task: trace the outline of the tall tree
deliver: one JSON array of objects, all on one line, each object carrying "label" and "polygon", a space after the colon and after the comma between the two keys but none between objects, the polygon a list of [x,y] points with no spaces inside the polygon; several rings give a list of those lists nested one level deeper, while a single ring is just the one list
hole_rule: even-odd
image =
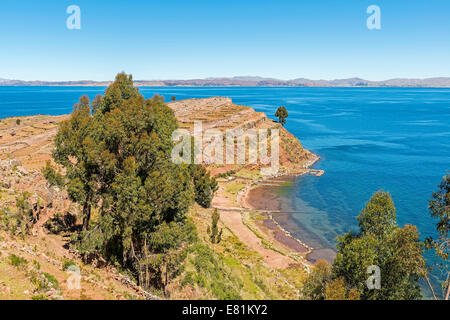
[{"label": "tall tree", "polygon": [[[439,186],[439,190],[432,193],[432,200],[429,201],[429,208],[431,217],[439,219],[436,226],[439,235],[437,239],[430,237],[426,239],[425,244],[427,248],[433,248],[435,251],[437,256],[441,261],[436,267],[440,269],[440,273],[444,276],[441,283],[442,295],[442,299],[446,300],[450,300],[450,263],[449,259],[450,249],[450,240],[449,236],[450,228],[450,174],[447,174],[443,179]],[[433,293],[435,299],[437,299],[435,292],[429,280],[427,279],[429,286]]]},{"label": "tall tree", "polygon": [[[115,80],[105,91],[105,95],[96,97],[92,105],[92,113],[86,108],[89,104],[83,97],[83,104],[77,107],[71,118],[60,130],[56,147],[55,157],[69,169],[66,178],[69,192],[87,203],[86,210],[90,212],[91,204],[99,207],[95,227],[81,234],[80,251],[84,254],[98,253],[129,268],[141,276],[142,266],[148,273],[152,266],[144,262],[153,257],[151,242],[151,236],[164,223],[182,223],[186,213],[194,198],[193,178],[188,165],[176,165],[171,160],[171,153],[173,146],[172,133],[177,127],[177,121],[172,110],[167,106],[159,96],[146,100],[133,85],[132,77],[125,74],[118,74]],[[73,160],[74,154],[78,160]]]},{"label": "tall tree", "polygon": [[193,184],[187,165],[176,165],[171,162],[171,151],[173,147],[171,135],[178,125],[173,112],[158,96],[146,101],[134,86],[131,77],[120,73],[113,84],[106,90],[105,95],[101,100],[101,106],[95,116],[100,126],[97,137],[99,169],[101,174],[100,184],[105,200],[102,205],[102,214],[114,222],[115,228],[114,233],[108,234],[119,239],[123,264],[135,260],[138,254],[142,252],[150,234],[161,223],[182,220],[193,199]]},{"label": "tall tree", "polygon": [[[362,299],[378,299],[382,300],[401,299],[418,299],[422,296],[418,282],[420,278],[425,276],[425,263],[422,246],[419,240],[418,230],[415,226],[407,225],[402,228],[397,226],[395,214],[395,206],[389,193],[378,191],[371,198],[357,218],[361,229],[357,235],[350,232],[338,238],[338,252],[333,265],[333,279],[342,278],[348,287],[357,289]],[[380,268],[381,284],[380,290],[367,287],[368,271],[369,266],[376,266]]]},{"label": "tall tree", "polygon": [[88,230],[91,214],[91,207],[96,204],[98,200],[97,193],[97,176],[98,170],[95,153],[96,143],[93,137],[95,130],[95,123],[91,113],[90,99],[86,96],[80,98],[79,103],[75,104],[73,111],[69,120],[62,122],[54,141],[55,145],[55,149],[53,155],[55,162],[63,166],[66,171],[66,177],[68,181],[66,185],[69,196],[71,200],[80,204],[83,209],[83,230]]},{"label": "tall tree", "polygon": [[[54,153],[55,161],[66,168],[65,183],[72,199],[82,204],[85,218],[83,231],[80,235],[77,245],[82,255],[89,257],[93,254],[101,254],[112,262],[121,264],[124,268],[129,268],[144,285],[149,285],[150,272],[164,273],[166,279],[178,263],[174,260],[164,258],[166,252],[172,251],[176,252],[186,212],[196,198],[201,205],[209,206],[217,185],[204,168],[181,164],[173,164],[171,156],[173,147],[172,134],[178,125],[173,110],[166,105],[161,97],[157,96],[146,100],[134,86],[131,75],[117,74],[115,81],[105,90],[104,96],[97,96],[91,106],[88,97],[83,97],[75,107],[70,119],[62,124],[55,140],[56,149]],[[51,183],[59,183],[60,179],[56,172],[50,168],[43,169]],[[89,227],[90,213],[93,206],[97,207],[94,225]],[[165,248],[166,243],[171,243],[170,247]]]}]

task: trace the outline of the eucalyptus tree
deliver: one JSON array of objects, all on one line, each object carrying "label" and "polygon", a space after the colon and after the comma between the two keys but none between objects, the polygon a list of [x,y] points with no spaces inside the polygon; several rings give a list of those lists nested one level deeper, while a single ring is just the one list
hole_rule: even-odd
[{"label": "eucalyptus tree", "polygon": [[[431,217],[439,219],[436,225],[436,229],[439,234],[437,240],[430,237],[426,239],[425,244],[427,248],[433,248],[435,251],[437,256],[440,260],[436,266],[439,270],[443,278],[441,282],[442,299],[446,300],[450,300],[450,263],[449,259],[450,249],[450,241],[449,237],[450,227],[450,173],[443,177],[438,190],[432,194],[432,200],[429,201],[429,208]],[[428,278],[427,277],[428,284],[436,300],[438,298]]]},{"label": "eucalyptus tree", "polygon": [[67,181],[66,185],[69,196],[71,200],[81,205],[83,209],[83,231],[89,228],[92,206],[98,202],[98,166],[96,156],[96,142],[94,138],[95,130],[95,121],[91,114],[91,105],[88,96],[83,96],[75,106],[69,119],[61,123],[57,134],[54,140],[55,148],[52,155],[56,163],[64,167],[66,173],[65,177]]},{"label": "eucalyptus tree", "polygon": [[[184,225],[185,215],[194,200],[205,206],[209,206],[217,184],[202,167],[173,163],[171,156],[173,147],[172,134],[178,126],[174,113],[164,102],[162,97],[156,96],[150,99],[145,99],[134,86],[132,76],[120,73],[102,96],[97,96],[91,104],[87,97],[82,97],[68,120],[62,123],[55,139],[55,149],[53,156],[56,162],[65,168],[64,183],[72,199],[83,206],[83,230],[76,241],[81,254],[87,256],[92,253],[100,254],[111,261],[131,269],[144,284],[149,284],[149,278],[155,279],[154,272],[160,273],[162,269],[155,267],[156,260],[166,265],[165,272],[167,278],[169,269],[173,269],[174,260],[163,256],[174,250],[179,245],[179,241],[173,241],[169,247],[158,244],[162,236],[169,243],[176,233],[175,239],[185,239],[179,236],[180,226]],[[60,177],[50,168],[45,168],[46,175],[51,183],[60,183]],[[93,206],[96,209],[94,223],[89,223]]]},{"label": "eucalyptus tree", "polygon": [[[418,281],[426,275],[425,262],[422,245],[420,241],[417,227],[410,225],[406,225],[401,229],[397,224],[395,206],[389,193],[378,191],[371,198],[357,218],[359,225],[359,233],[349,232],[337,238],[337,246],[338,252],[332,268],[334,279],[342,278],[348,288],[355,288],[362,299],[379,300],[404,299],[408,300],[421,298],[421,290]],[[374,275],[379,277],[379,287],[370,287],[367,282],[370,277],[369,272],[377,269],[381,272]]]}]

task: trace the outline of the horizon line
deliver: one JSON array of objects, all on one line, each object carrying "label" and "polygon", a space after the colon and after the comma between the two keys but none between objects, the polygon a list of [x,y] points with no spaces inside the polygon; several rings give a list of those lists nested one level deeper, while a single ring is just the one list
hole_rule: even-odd
[{"label": "horizon line", "polygon": [[[312,78],[298,77],[290,79],[284,79],[267,76],[268,77],[244,75],[242,76],[225,76],[207,77],[179,78],[155,79],[132,79],[136,82],[147,82],[170,81],[187,81],[202,80],[206,81],[219,80],[230,80],[251,82],[269,80],[282,81],[286,82],[299,80],[318,81],[324,81],[329,82],[347,80],[360,80],[368,82],[383,82],[395,80],[411,80],[420,81],[434,79],[450,79],[450,76],[410,77],[401,77],[401,76],[379,80],[373,80],[362,78],[357,76],[341,78],[332,78],[328,79],[320,78]],[[0,82],[16,81],[21,82],[45,82],[49,83],[58,82],[95,82],[99,83],[106,82],[111,82],[115,80],[94,80],[88,79],[66,80],[42,80],[38,79],[30,80],[4,78],[0,77]]]}]

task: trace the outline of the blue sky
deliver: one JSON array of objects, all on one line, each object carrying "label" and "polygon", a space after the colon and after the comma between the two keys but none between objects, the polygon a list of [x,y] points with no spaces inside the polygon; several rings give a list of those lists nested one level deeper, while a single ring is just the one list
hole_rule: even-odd
[{"label": "blue sky", "polygon": [[[135,79],[184,79],[244,75],[255,75],[287,79],[302,77],[316,79],[331,79],[357,76],[372,80],[379,80],[397,77],[417,77],[450,76],[450,0],[315,0],[239,1],[157,0],[139,1],[95,0],[0,0],[0,78],[31,80],[110,80],[121,70],[133,74]],[[377,4],[381,9],[382,30],[369,30],[366,26],[367,6]],[[81,8],[81,30],[66,29],[67,7],[74,4]]]}]

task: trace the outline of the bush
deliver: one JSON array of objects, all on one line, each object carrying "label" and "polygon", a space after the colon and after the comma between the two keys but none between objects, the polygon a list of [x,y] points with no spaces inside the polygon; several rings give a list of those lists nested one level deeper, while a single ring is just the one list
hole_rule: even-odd
[{"label": "bush", "polygon": [[215,244],[220,243],[222,234],[222,230],[221,228],[219,232],[218,223],[220,216],[217,209],[215,209],[212,215],[212,223],[211,227],[208,226],[207,232],[210,237],[211,244]]},{"label": "bush", "polygon": [[45,291],[51,289],[58,289],[60,288],[58,280],[52,275],[44,272],[40,273],[35,272],[32,276],[31,280],[34,285],[36,286],[36,290],[39,291]]},{"label": "bush", "polygon": [[225,172],[215,175],[217,176],[214,177],[219,178],[226,178],[232,175],[236,174],[236,170],[230,170]]},{"label": "bush", "polygon": [[188,257],[187,263],[192,264],[196,272],[186,272],[181,284],[195,284],[206,289],[216,298],[222,300],[234,300],[241,299],[238,288],[242,286],[241,281],[233,275],[224,263],[222,256],[215,254],[209,246],[199,243],[198,243],[186,248],[185,253]]},{"label": "bush", "polygon": [[8,257],[9,259],[9,263],[14,266],[17,267],[21,267],[25,266],[28,262],[26,259],[15,255],[16,254],[12,254]]},{"label": "bush", "polygon": [[70,260],[65,260],[63,263],[63,268],[62,266],[63,271],[67,271],[72,266],[77,266],[77,265],[74,261]]},{"label": "bush", "polygon": [[58,280],[52,275],[44,272],[43,274],[46,280],[49,285],[49,287],[57,289],[60,287],[59,284]]},{"label": "bush", "polygon": [[301,291],[301,298],[308,300],[324,300],[326,291],[327,284],[331,279],[332,276],[331,267],[326,260],[318,260],[315,264],[311,272],[305,280],[302,287]]},{"label": "bush", "polygon": [[191,173],[193,178],[195,195],[195,201],[201,206],[205,208],[210,208],[211,204],[214,194],[217,191],[218,187],[217,181],[213,178],[210,177],[210,173],[206,171],[204,167],[200,165],[191,165]]}]

